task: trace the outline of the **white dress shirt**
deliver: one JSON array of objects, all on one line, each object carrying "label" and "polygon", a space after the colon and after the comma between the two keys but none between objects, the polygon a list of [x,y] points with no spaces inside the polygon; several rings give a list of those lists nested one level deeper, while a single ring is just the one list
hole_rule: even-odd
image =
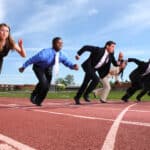
[{"label": "white dress shirt", "polygon": [[109,57],[108,59],[109,54],[107,50],[105,50],[105,52],[103,56],[95,67],[95,69],[97,69],[104,65],[106,63],[108,63],[109,59]]},{"label": "white dress shirt", "polygon": [[59,52],[56,52],[55,58],[54,71],[55,76],[58,76],[59,72]]}]

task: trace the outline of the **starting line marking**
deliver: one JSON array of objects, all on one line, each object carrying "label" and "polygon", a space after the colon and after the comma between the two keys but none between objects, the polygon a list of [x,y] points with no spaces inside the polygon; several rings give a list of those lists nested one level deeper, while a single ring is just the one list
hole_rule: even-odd
[{"label": "starting line marking", "polygon": [[137,104],[134,104],[130,105],[123,110],[118,116],[113,123],[107,135],[103,145],[101,149],[102,150],[113,150],[114,148],[116,137],[119,127],[121,123],[121,121],[123,118],[126,112],[132,107],[136,105]]},{"label": "starting line marking", "polygon": [[[0,149],[1,147],[6,148],[1,150],[8,150],[6,149],[10,150],[14,150],[15,147],[16,148],[16,149],[21,150],[37,150],[33,148],[32,148],[27,145],[21,143],[9,137],[5,136],[1,134],[0,135],[0,141],[7,143],[7,144],[0,144]],[[13,146],[14,148],[8,149],[8,148],[12,147],[10,146]],[[8,143],[10,145],[7,145]]]}]

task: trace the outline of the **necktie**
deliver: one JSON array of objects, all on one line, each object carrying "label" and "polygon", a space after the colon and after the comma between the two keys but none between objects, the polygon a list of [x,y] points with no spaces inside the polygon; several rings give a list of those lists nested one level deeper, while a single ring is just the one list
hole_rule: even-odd
[{"label": "necktie", "polygon": [[54,71],[55,76],[58,76],[59,72],[59,52],[56,52],[55,58]]}]

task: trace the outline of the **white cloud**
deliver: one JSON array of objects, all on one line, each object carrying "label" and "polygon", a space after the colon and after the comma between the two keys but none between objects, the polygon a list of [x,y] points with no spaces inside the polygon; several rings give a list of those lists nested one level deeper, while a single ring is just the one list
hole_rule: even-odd
[{"label": "white cloud", "polygon": [[20,30],[13,34],[15,36],[20,36],[23,34],[30,33],[47,31],[51,30],[52,31],[58,27],[64,25],[62,24],[67,22],[65,21],[71,20],[79,16],[81,16],[82,12],[81,14],[82,8],[83,8],[88,4],[89,0],[71,0],[61,4],[54,4],[48,5],[45,3],[41,1],[37,3],[36,2],[37,7],[39,10],[38,12],[30,16],[29,16],[28,20],[25,20],[25,23]]}]

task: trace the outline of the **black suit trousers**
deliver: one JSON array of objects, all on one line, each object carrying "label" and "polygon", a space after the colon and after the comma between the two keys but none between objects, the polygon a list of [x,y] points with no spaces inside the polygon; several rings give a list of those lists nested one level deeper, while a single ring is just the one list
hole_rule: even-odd
[{"label": "black suit trousers", "polygon": [[44,70],[39,67],[40,66],[34,65],[33,66],[33,70],[36,76],[39,81],[31,95],[31,97],[36,96],[36,102],[37,104],[41,104],[45,98],[49,90],[52,77],[52,69],[51,67]]},{"label": "black suit trousers", "polygon": [[99,82],[99,78],[96,73],[96,71],[93,67],[93,69],[89,68],[91,69],[87,68],[89,69],[86,68],[86,69],[83,68],[85,72],[85,74],[83,82],[75,97],[79,99],[82,95],[84,92],[84,96],[88,97],[89,94],[95,89]]},{"label": "black suit trousers", "polygon": [[140,81],[136,81],[138,82],[133,82],[131,83],[131,87],[128,88],[125,95],[121,98],[124,99],[128,100],[133,94],[135,94],[136,91],[141,89],[142,87],[142,85]]}]

